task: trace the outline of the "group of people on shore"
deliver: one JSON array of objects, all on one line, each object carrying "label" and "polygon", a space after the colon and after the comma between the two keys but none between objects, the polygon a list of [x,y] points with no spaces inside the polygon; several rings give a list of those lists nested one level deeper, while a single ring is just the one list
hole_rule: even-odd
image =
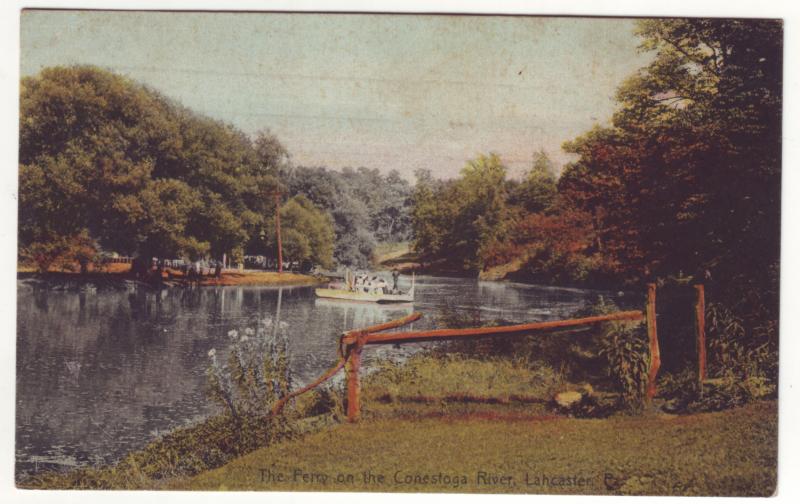
[{"label": "group of people on shore", "polygon": [[149,261],[140,257],[131,259],[131,273],[138,279],[155,283],[162,283],[166,273],[166,280],[171,281],[176,279],[174,272],[181,274],[177,278],[197,283],[205,277],[221,278],[223,269],[223,262],[214,260],[208,261],[197,261],[173,260],[158,258],[153,258]]}]

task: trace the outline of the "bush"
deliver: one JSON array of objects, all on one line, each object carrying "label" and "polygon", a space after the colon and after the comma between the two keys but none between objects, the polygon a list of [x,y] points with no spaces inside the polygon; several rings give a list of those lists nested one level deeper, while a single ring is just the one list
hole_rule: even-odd
[{"label": "bush", "polygon": [[632,411],[642,411],[648,381],[649,349],[644,326],[639,323],[613,322],[606,325],[602,333],[600,355],[605,357],[607,361],[607,373],[620,388],[624,405]]},{"label": "bush", "polygon": [[[644,325],[639,322],[620,321],[604,323],[599,341],[599,355],[605,358],[607,374],[620,389],[624,406],[632,412],[638,412],[642,410],[647,387],[649,362],[650,357],[647,337]],[[615,312],[619,310],[614,303],[601,298],[593,311],[599,314]]]},{"label": "bush", "polygon": [[727,306],[719,303],[709,304],[706,314],[708,343],[708,378],[700,388],[697,382],[696,371],[692,368],[661,378],[660,389],[662,396],[670,400],[664,408],[671,411],[687,413],[706,411],[717,411],[743,405],[756,400],[775,397],[777,390],[777,351],[775,343],[774,325],[769,323],[751,328]]},{"label": "bush", "polygon": [[248,418],[265,418],[270,416],[272,404],[290,392],[291,378],[286,351],[286,323],[282,322],[277,326],[273,326],[273,322],[269,317],[258,322],[256,328],[234,329],[228,332],[231,343],[225,364],[221,364],[217,357],[215,348],[209,351],[211,364],[207,371],[208,383],[208,391],[211,398],[224,408],[235,422],[241,422]]},{"label": "bush", "polygon": [[769,324],[748,330],[743,320],[722,304],[715,303],[708,306],[707,313],[709,360],[709,370],[711,376],[735,378],[744,381],[765,383],[774,388],[777,377],[777,350],[775,346],[774,327]]},{"label": "bush", "polygon": [[20,249],[20,262],[35,265],[40,273],[46,273],[52,269],[74,272],[77,268],[83,273],[87,272],[90,264],[96,268],[99,264],[98,244],[89,236],[88,231],[84,230],[72,236],[55,236],[46,241],[32,243]]},{"label": "bush", "polygon": [[343,397],[346,394],[335,385],[327,385],[318,387],[304,394],[298,396],[293,400],[295,401],[294,414],[299,418],[303,418],[314,417],[322,415],[333,415],[335,420],[340,420],[341,414],[345,411]]}]

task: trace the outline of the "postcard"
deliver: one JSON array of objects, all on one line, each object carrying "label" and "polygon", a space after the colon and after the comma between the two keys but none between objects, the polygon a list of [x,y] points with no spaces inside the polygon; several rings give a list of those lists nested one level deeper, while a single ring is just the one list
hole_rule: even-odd
[{"label": "postcard", "polygon": [[783,21],[764,18],[663,18],[497,15],[25,9],[21,13],[15,443],[15,482],[19,489],[103,489],[717,496],[772,496],[777,488],[779,311],[783,77]]}]

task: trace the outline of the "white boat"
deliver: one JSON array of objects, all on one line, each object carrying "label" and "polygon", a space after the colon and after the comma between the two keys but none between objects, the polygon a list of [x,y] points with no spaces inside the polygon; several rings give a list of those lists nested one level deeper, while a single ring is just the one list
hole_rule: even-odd
[{"label": "white boat", "polygon": [[346,274],[344,283],[340,283],[337,285],[330,285],[326,288],[319,288],[315,289],[316,295],[321,298],[355,301],[382,303],[404,303],[413,302],[414,298],[414,277],[412,273],[412,286],[406,293],[388,293],[383,291],[383,289],[371,289],[356,285],[352,275],[349,271]]}]

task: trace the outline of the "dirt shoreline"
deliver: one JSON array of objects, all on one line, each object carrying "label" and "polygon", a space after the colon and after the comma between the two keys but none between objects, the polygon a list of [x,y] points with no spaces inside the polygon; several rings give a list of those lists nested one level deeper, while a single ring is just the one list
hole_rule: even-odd
[{"label": "dirt shoreline", "polygon": [[165,270],[160,283],[157,276],[146,280],[133,276],[127,271],[92,271],[83,274],[76,272],[53,272],[41,273],[18,268],[17,279],[33,278],[66,281],[80,281],[104,283],[127,281],[133,281],[156,287],[199,286],[300,286],[317,285],[330,281],[327,277],[288,272],[281,273],[268,271],[224,271],[220,277],[210,276],[205,276],[195,280],[190,280],[184,277],[182,273],[171,270]]}]

